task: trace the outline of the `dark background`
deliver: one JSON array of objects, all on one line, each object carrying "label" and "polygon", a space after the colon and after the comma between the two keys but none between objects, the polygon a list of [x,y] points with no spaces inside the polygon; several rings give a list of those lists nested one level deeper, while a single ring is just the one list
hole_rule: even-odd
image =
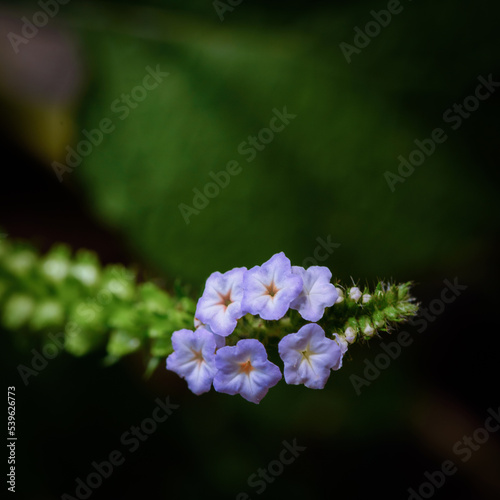
[{"label": "dark background", "polygon": [[[404,10],[347,64],[338,44],[353,43],[354,27],[364,28],[372,10],[386,9],[385,2],[330,3],[242,2],[220,22],[211,2],[129,2],[71,2],[16,55],[5,34],[22,27],[20,19],[41,9],[35,4],[2,4],[0,80],[2,179],[0,185],[0,224],[8,239],[26,239],[44,252],[57,241],[95,250],[104,263],[119,262],[138,267],[144,275],[161,281],[168,288],[177,277],[198,291],[211,271],[259,264],[281,249],[298,265],[313,253],[319,236],[341,244],[323,264],[346,283],[352,279],[372,284],[381,278],[415,282],[414,294],[424,307],[441,295],[446,278],[469,287],[424,329],[405,324],[414,342],[358,396],[353,388],[351,375],[363,376],[366,359],[373,362],[387,338],[356,347],[321,392],[279,383],[259,405],[212,391],[197,398],[180,378],[160,367],[149,380],[143,380],[142,356],[131,355],[112,367],[102,368],[102,352],[78,358],[62,353],[25,387],[16,368],[30,364],[32,354],[14,349],[14,332],[2,332],[2,359],[7,385],[17,386],[17,497],[46,500],[75,493],[76,477],[84,478],[115,449],[124,453],[125,460],[90,498],[236,498],[241,491],[253,498],[405,498],[446,460],[453,460],[459,468],[434,494],[442,498],[499,498],[500,440],[496,432],[464,464],[452,450],[457,442],[484,424],[488,409],[499,410],[496,271],[498,250],[497,200],[500,94],[494,93],[454,132],[443,120],[444,111],[474,93],[480,75],[500,81],[498,13],[487,1],[459,7],[454,2],[403,2]],[[66,146],[81,140],[80,130],[94,128],[107,115],[118,127],[60,184],[50,164],[64,160]],[[192,204],[193,188],[203,189],[211,171],[219,171],[234,158],[245,168],[188,226],[178,211],[178,203]],[[448,139],[392,193],[383,177],[387,170],[397,173],[398,155],[406,156],[438,126],[446,130]],[[172,74],[121,123],[110,111],[110,103],[142,81],[146,66],[157,66]],[[273,109],[286,107],[298,116],[249,164],[237,152],[238,144],[268,125]],[[133,454],[120,441],[122,434],[152,415],[157,396],[180,406]],[[246,483],[249,477],[279,457],[285,439],[307,448],[261,495]]]}]

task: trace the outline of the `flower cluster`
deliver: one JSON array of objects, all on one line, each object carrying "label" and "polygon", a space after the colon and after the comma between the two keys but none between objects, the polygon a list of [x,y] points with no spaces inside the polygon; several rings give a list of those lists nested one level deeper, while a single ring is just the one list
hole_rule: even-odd
[{"label": "flower cluster", "polygon": [[[133,271],[118,265],[102,266],[95,254],[81,249],[74,255],[66,245],[56,245],[43,256],[24,242],[0,238],[0,326],[20,338],[33,339],[40,348],[53,341],[52,331],[64,332],[63,349],[76,357],[95,352],[104,353],[107,366],[123,357],[141,352],[146,362],[146,376],[151,375],[159,364],[168,356],[167,366],[186,379],[190,388],[199,395],[213,386],[219,391],[242,396],[257,403],[281,378],[283,370],[286,383],[316,388],[323,387],[332,369],[341,368],[342,357],[351,344],[367,341],[416,315],[420,306],[410,294],[411,282],[397,284],[380,281],[373,288],[330,284],[331,274],[327,268],[315,266],[305,269],[293,266],[282,252],[262,265],[251,269],[237,268],[225,273],[212,273],[197,304],[183,286],[175,286],[175,293],[169,293],[151,282],[138,282]],[[274,360],[281,356],[285,367],[281,370],[267,359],[266,348]],[[18,345],[27,349],[31,343],[27,341]]]},{"label": "flower cluster", "polygon": [[325,386],[331,371],[340,369],[345,348],[335,340],[326,337],[324,329],[316,323],[323,317],[326,308],[332,307],[339,297],[339,291],[331,282],[332,274],[326,267],[312,266],[307,269],[291,265],[290,261],[282,251],[260,266],[236,268],[222,274],[216,271],[208,279],[203,293],[197,304],[195,316],[195,330],[182,329],[173,333],[172,344],[174,351],[167,359],[167,369],[174,371],[187,381],[189,389],[196,394],[201,394],[210,390],[212,384],[216,391],[233,395],[237,394],[254,403],[259,403],[269,390],[282,379],[281,369],[269,360],[265,346],[256,338],[241,338],[233,345],[226,345],[226,339],[234,333],[239,321],[245,316],[258,317],[267,321],[281,320],[291,310],[297,311],[301,318],[308,322],[292,333],[282,335],[278,345],[278,352],[284,364],[284,377],[287,384],[304,384],[307,388],[320,389]]}]

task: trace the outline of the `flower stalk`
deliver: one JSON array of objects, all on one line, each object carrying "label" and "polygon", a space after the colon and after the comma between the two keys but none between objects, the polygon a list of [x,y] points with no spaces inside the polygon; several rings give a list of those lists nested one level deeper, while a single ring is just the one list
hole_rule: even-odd
[{"label": "flower stalk", "polygon": [[[221,301],[209,290],[197,304],[188,291],[176,282],[173,293],[163,290],[151,282],[139,283],[135,272],[120,265],[102,266],[94,253],[82,250],[73,255],[67,246],[57,244],[44,256],[22,243],[0,239],[0,324],[9,331],[23,333],[14,336],[16,345],[27,349],[47,342],[48,335],[55,332],[64,332],[64,349],[76,357],[100,350],[107,365],[131,353],[142,351],[149,374],[173,352],[172,334],[184,329],[193,330],[196,313],[221,329],[218,333],[205,326],[216,338],[215,344],[231,347],[246,339],[256,339],[265,346],[276,347],[288,335],[295,333],[308,324],[315,323],[324,331],[325,338],[345,345],[368,341],[382,332],[389,332],[396,325],[417,314],[418,305],[410,294],[411,282],[400,284],[379,282],[374,288],[346,287],[334,280],[330,285],[331,274],[326,268],[304,269],[293,266],[293,274],[283,272],[283,280],[274,282],[274,273],[266,265],[249,271],[242,267],[237,270],[238,287],[224,282],[223,274],[217,273],[217,286],[225,289]],[[210,315],[214,304],[221,306],[219,312],[233,307],[234,323],[225,323],[226,317]],[[259,291],[259,280],[270,280],[263,298]],[[291,296],[282,304],[277,303],[281,288]],[[237,296],[243,301],[233,306],[228,305],[230,296],[234,303]],[[285,264],[275,256],[276,262],[278,269]]]}]

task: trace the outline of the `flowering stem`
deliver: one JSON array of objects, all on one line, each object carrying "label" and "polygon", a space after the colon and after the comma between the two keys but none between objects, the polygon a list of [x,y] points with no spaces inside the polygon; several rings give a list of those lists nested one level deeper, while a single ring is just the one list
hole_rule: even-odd
[{"label": "flowering stem", "polygon": [[[366,301],[352,299],[348,296],[344,297],[332,307],[326,308],[324,316],[318,323],[330,336],[334,333],[344,336],[349,327],[354,334],[354,338],[351,343],[368,340],[380,332],[388,332],[394,324],[403,322],[417,314],[418,310],[418,305],[410,294],[411,282],[396,285],[379,282],[372,292],[366,286],[363,293]],[[256,338],[265,344],[281,340],[284,336],[297,331],[307,323],[297,311],[290,310],[283,318],[277,321],[265,321],[258,317],[248,314],[241,319],[233,334],[226,339],[227,345],[235,345],[240,339],[249,338]],[[336,287],[342,291],[341,283],[336,283]]]},{"label": "flowering stem", "polygon": [[[48,335],[56,331],[64,333],[64,349],[74,355],[81,356],[100,349],[105,355],[105,362],[109,364],[130,353],[141,350],[146,353],[149,373],[172,351],[171,333],[181,329],[192,329],[196,303],[185,289],[177,284],[172,294],[162,290],[152,282],[138,283],[134,272],[120,265],[102,267],[94,253],[81,250],[74,257],[66,246],[58,245],[42,256],[26,245],[0,239],[0,323],[9,331],[22,331],[24,335],[15,335],[15,343],[22,348],[32,348],[34,343],[48,343]],[[373,290],[346,289],[336,282],[335,286],[342,292],[334,306],[327,308],[319,324],[330,337],[335,332],[351,342],[366,340],[383,331],[389,331],[392,325],[404,321],[417,313],[418,306],[410,296],[410,282],[398,285],[379,282]],[[226,338],[227,345],[234,345],[241,339],[255,338],[266,344],[276,344],[286,335],[297,331],[307,323],[296,310],[290,310],[280,320],[264,320],[257,316],[247,314],[240,319],[233,334]]]}]

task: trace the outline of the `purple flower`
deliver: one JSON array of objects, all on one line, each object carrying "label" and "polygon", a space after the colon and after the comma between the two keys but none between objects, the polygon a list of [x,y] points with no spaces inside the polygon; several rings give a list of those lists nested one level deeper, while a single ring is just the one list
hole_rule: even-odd
[{"label": "purple flower", "polygon": [[277,384],[282,377],[280,369],[268,360],[265,348],[257,339],[242,339],[234,346],[227,346],[218,350],[214,360],[217,370],[213,384],[216,391],[232,395],[239,394],[247,400],[258,404],[267,393],[269,388]]},{"label": "purple flower", "polygon": [[299,275],[293,274],[290,261],[282,252],[275,255],[261,266],[256,266],[246,272],[243,281],[244,293],[242,301],[242,308],[246,311],[254,315],[258,315],[265,320],[276,320],[282,318],[286,313],[291,303],[300,293],[302,289],[302,279]]},{"label": "purple flower", "polygon": [[299,275],[303,281],[303,288],[299,296],[290,304],[290,308],[297,310],[304,319],[314,322],[318,321],[323,317],[325,307],[332,307],[338,297],[338,292],[334,285],[330,283],[332,274],[328,268],[321,266],[312,266],[307,269],[297,266],[292,266],[293,273]]},{"label": "purple flower", "polygon": [[225,337],[215,334],[211,329],[209,325],[203,324],[199,319],[195,317],[194,320],[194,324],[195,330],[200,329],[198,328],[202,327],[208,331],[213,334],[214,340],[215,340],[216,348],[217,349],[224,346],[226,342]]},{"label": "purple flower", "polygon": [[311,389],[323,389],[330,374],[330,370],[338,365],[341,355],[340,348],[336,342],[325,337],[324,330],[318,325],[313,322],[304,326],[296,333],[289,334],[282,339],[278,346],[279,353],[285,365],[284,374],[286,383],[295,385],[302,384]]},{"label": "purple flower", "polygon": [[209,325],[213,333],[220,335],[225,337],[232,333],[236,326],[237,320],[245,314],[241,307],[241,302],[243,295],[243,277],[247,270],[244,266],[243,268],[235,268],[223,274],[216,272],[212,273],[207,280],[205,289],[202,296],[198,301],[195,316],[201,323]]},{"label": "purple flower", "polygon": [[175,372],[187,381],[189,389],[194,393],[198,395],[203,393],[209,391],[216,371],[215,362],[215,354],[216,346],[213,334],[201,326],[194,332],[190,330],[184,329],[177,331],[172,334],[172,344],[174,349],[173,353],[169,355],[166,361],[166,368]]}]

